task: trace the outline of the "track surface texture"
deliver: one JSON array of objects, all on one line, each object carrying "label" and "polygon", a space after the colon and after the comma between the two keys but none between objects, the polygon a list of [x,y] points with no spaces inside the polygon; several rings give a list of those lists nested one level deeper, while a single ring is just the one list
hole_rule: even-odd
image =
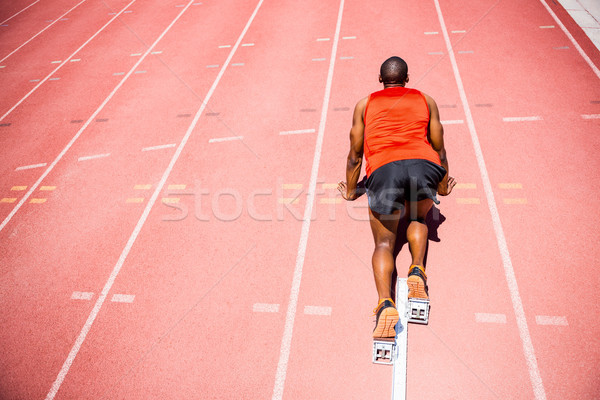
[{"label": "track surface texture", "polygon": [[[435,98],[440,109],[451,172],[460,184],[431,212],[427,270],[431,306],[430,325],[408,327],[407,399],[600,399],[600,272],[598,172],[600,168],[600,52],[560,4],[552,0],[303,1],[245,0],[14,0],[0,4],[0,300],[0,399],[391,399],[392,368],[371,363],[372,308],[378,303],[370,266],[373,247],[365,197],[346,204],[334,188],[344,178],[352,111],[357,100],[381,88],[377,80],[380,62],[396,54],[409,64],[410,84]],[[396,264],[402,277],[409,267],[408,245],[404,242]]]}]

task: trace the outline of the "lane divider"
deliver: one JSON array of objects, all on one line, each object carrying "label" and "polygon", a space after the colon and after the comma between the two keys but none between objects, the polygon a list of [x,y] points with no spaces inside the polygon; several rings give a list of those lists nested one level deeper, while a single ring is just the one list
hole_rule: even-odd
[{"label": "lane divider", "polygon": [[336,61],[344,6],[344,0],[340,0],[339,9],[331,52],[320,121],[317,135],[305,209],[292,282],[290,292],[283,335],[281,343],[280,352],[273,391],[272,400],[281,400],[283,396],[290,354],[295,319],[297,310],[300,287],[311,222],[311,218],[314,206],[319,167],[329,106],[335,62]]},{"label": "lane divider", "polygon": [[564,316],[539,316],[539,315],[535,317],[537,325],[544,325],[563,326],[567,326],[569,325],[566,317]]},{"label": "lane divider", "polygon": [[52,22],[44,28],[25,42],[4,57],[4,58],[0,59],[0,63],[4,61],[23,47],[29,43],[56,23],[62,18],[74,10],[82,4],[88,0],[82,0],[77,4],[55,20],[48,20],[45,22]]},{"label": "lane divider", "polygon": [[[16,171],[27,170],[32,169],[39,168],[47,166],[47,163],[41,163],[32,165],[18,167],[14,170]],[[0,229],[1,231],[1,227]]]},{"label": "lane divider", "polygon": [[331,307],[323,306],[305,306],[304,309],[304,314],[308,315],[329,316],[330,316],[332,312],[332,308]]},{"label": "lane divider", "polygon": [[278,313],[279,311],[280,306],[281,305],[277,304],[256,303],[253,306],[253,312],[272,313]]},{"label": "lane divider", "polygon": [[557,24],[562,30],[572,43],[582,57],[600,80],[600,70],[592,61],[571,34],[553,11],[548,5],[545,0],[540,0],[540,1],[549,14],[550,14]]},{"label": "lane divider", "polygon": [[523,117],[504,117],[501,119],[505,122],[515,122],[534,121],[538,121],[544,119],[540,116],[525,116]]},{"label": "lane divider", "polygon": [[[97,300],[59,372],[45,400],[52,400],[56,395],[69,371],[108,295],[125,261],[144,225],[166,182],[197,124],[234,55],[255,18],[264,0],[259,0],[257,5],[214,81],[201,104],[179,145],[178,146],[153,193],[120,255]],[[89,120],[87,124],[96,116],[148,54],[152,51],[192,4],[191,0],[172,21],[152,44],[124,78],[111,93]],[[67,151],[67,147],[60,157]],[[45,178],[45,174],[40,180]],[[58,158],[53,165],[60,159]]]},{"label": "lane divider", "polygon": [[34,5],[40,1],[41,0],[37,0],[35,1],[18,12],[10,17],[1,22],[0,21],[0,25],[5,26],[6,26],[5,23],[23,12]]},{"label": "lane divider", "polygon": [[434,0],[435,6],[459,93],[466,117],[469,130],[483,185],[502,262],[520,337],[534,395],[536,400],[546,400],[546,396],[527,322],[512,262],[494,195],[483,154],[464,87],[440,5],[438,0]]},{"label": "lane divider", "polygon": [[93,292],[80,292],[76,291],[72,293],[71,298],[71,299],[76,300],[90,300],[93,298],[94,294]]},{"label": "lane divider", "polygon": [[476,312],[475,317],[476,322],[483,323],[487,323],[506,324],[507,322],[507,318],[505,314],[499,314],[481,313],[477,313]]},{"label": "lane divider", "polygon": [[279,132],[279,135],[293,135],[297,134],[314,133],[316,132],[315,129],[303,129],[301,130],[283,131]]},{"label": "lane divider", "polygon": [[134,299],[135,299],[135,295],[121,294],[113,294],[112,299],[111,297],[111,302],[126,303],[133,303]]},{"label": "lane divider", "polygon": [[110,153],[106,153],[104,154],[100,154],[88,156],[79,157],[78,160],[79,162],[84,161],[96,159],[109,157],[110,155]]},{"label": "lane divider", "polygon": [[[15,109],[21,104],[42,85],[48,80],[53,80],[49,78],[51,78],[55,73],[88,44],[107,27],[128,7],[137,0],[132,0],[129,4],[122,9],[119,13],[112,18],[87,40],[77,49],[52,71],[35,86],[23,97],[14,105],[0,117],[0,121],[4,120]],[[77,59],[78,62],[81,59]]]}]

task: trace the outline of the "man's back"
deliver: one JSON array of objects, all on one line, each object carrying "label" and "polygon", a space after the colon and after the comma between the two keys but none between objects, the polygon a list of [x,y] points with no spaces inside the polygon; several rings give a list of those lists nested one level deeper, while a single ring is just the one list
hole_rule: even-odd
[{"label": "man's back", "polygon": [[408,159],[424,159],[440,165],[440,159],[437,152],[433,150],[427,138],[428,127],[430,115],[426,99],[420,91],[403,87],[390,87],[370,95],[366,107],[364,119],[365,126],[364,137],[364,143],[366,163],[366,172],[368,176],[378,168],[390,162]]}]

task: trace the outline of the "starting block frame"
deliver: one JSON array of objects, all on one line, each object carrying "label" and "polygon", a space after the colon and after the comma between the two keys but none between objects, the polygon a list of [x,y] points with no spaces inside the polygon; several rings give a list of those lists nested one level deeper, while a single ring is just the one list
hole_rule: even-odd
[{"label": "starting block frame", "polygon": [[411,298],[413,299],[408,299],[407,312],[408,322],[422,324],[428,324],[429,315],[430,301],[428,300]]}]

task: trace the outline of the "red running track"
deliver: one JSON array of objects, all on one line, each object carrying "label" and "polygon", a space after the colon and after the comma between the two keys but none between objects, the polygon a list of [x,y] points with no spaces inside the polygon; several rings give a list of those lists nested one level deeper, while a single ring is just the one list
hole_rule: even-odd
[{"label": "red running track", "polygon": [[[499,1],[430,2],[345,2],[203,1],[87,1],[0,63],[1,163],[0,207],[1,327],[0,393],[2,398],[261,398],[375,399],[391,397],[392,368],[371,364],[372,309],[377,301],[370,266],[372,246],[364,198],[347,205],[336,194],[335,183],[343,177],[352,109],[357,100],[378,88],[377,74],[380,63],[394,53],[408,60],[411,85],[433,96],[441,109],[452,173],[461,184],[432,214],[428,266],[432,304],[430,325],[409,327],[408,399],[595,399],[600,392],[599,359],[597,244],[598,200],[593,184],[598,174],[600,80],[540,1]],[[35,3],[0,27],[2,58],[78,3],[57,1]],[[596,66],[600,54],[559,5],[550,6]],[[0,8],[0,20],[5,20],[32,3],[21,1]],[[402,275],[409,261],[405,244],[397,260]]]}]

